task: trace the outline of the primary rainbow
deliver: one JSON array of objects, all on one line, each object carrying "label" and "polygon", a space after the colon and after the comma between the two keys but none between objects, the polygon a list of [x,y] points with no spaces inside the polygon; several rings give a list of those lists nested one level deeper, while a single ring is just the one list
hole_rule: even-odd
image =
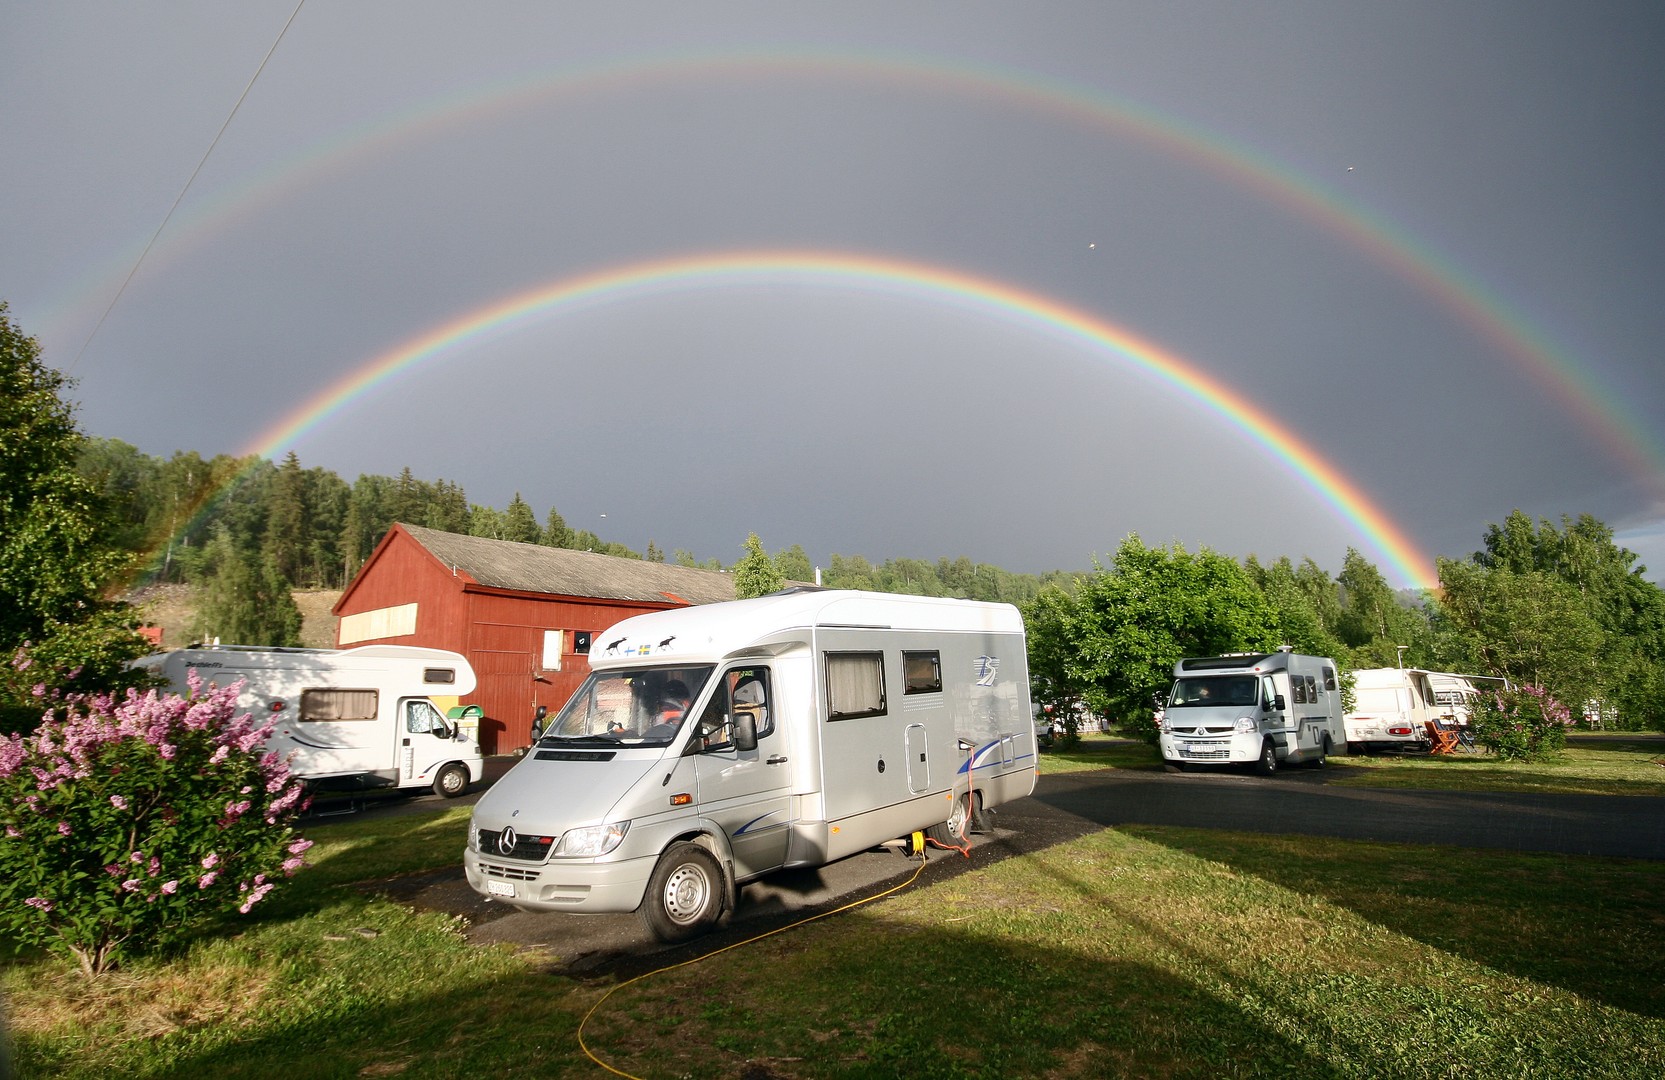
[{"label": "primary rainbow", "polygon": [[917,262],[837,252],[756,250],[699,254],[646,261],[560,278],[471,310],[406,341],[358,366],[353,372],[317,394],[259,436],[246,452],[270,459],[365,395],[402,374],[459,352],[463,348],[567,309],[659,292],[750,283],[810,282],[846,288],[895,290],[966,306],[1105,351],[1198,401],[1261,444],[1360,532],[1365,542],[1407,584],[1432,588],[1437,579],[1433,563],[1356,485],[1251,400],[1194,365],[1108,321],[1040,295],[998,281]]},{"label": "primary rainbow", "polygon": [[[1017,105],[1146,143],[1255,194],[1342,239],[1407,280],[1464,323],[1556,401],[1581,428],[1656,491],[1665,492],[1665,448],[1652,421],[1641,417],[1595,367],[1559,346],[1519,308],[1407,230],[1287,164],[1213,130],[1117,96],[1018,69],[983,66],[922,55],[775,46],[750,50],[627,57],[582,68],[564,67],[527,73],[489,85],[464,89],[337,134],[190,208],[180,216],[173,245],[214,235],[223,226],[321,176],[448,127],[471,123],[532,102],[657,87],[668,82],[747,78],[820,77],[896,82],[914,88]],[[132,265],[137,245],[79,284],[44,317],[50,325],[110,288]]]}]

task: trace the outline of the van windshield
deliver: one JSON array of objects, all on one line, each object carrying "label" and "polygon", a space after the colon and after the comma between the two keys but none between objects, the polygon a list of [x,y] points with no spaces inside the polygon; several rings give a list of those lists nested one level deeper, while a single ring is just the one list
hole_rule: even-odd
[{"label": "van windshield", "polygon": [[1221,706],[1253,706],[1256,702],[1257,677],[1250,675],[1239,675],[1202,678],[1181,678],[1176,680],[1169,701],[1170,708]]},{"label": "van windshield", "polygon": [[713,670],[711,665],[592,673],[545,731],[539,747],[580,742],[598,745],[665,746],[674,739]]}]

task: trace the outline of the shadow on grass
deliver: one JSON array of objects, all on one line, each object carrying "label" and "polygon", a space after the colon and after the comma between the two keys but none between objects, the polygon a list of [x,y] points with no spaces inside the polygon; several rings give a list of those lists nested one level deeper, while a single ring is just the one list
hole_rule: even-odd
[{"label": "shadow on grass", "polygon": [[1160,845],[1227,866],[1301,894],[1320,897],[1396,933],[1484,965],[1648,1017],[1665,1018],[1665,920],[1660,917],[1659,897],[1665,894],[1665,865],[1652,862],[1561,855],[1439,849],[1392,844],[1128,825],[1122,831]]},{"label": "shadow on grass", "polygon": [[[1245,1008],[1147,963],[1089,957],[1031,942],[1001,942],[931,928],[893,934],[828,923],[798,937],[771,940],[764,960],[728,956],[709,965],[670,970],[623,989],[601,1006],[585,1030],[585,1044],[609,1066],[640,1076],[735,1077],[954,1077],[1043,1074],[1202,1077],[1245,1074],[1314,1077],[1345,1075]],[[587,1075],[598,1071],[577,1041],[577,1026],[603,986],[529,975],[430,987],[399,1001],[373,1003],[346,991],[337,1001],[297,1001],[294,1011],[268,1014],[215,1047],[165,1036],[145,1072],[155,1077],[302,1077],[513,1075]],[[1269,1002],[1268,987],[1256,987],[1245,999]]]}]

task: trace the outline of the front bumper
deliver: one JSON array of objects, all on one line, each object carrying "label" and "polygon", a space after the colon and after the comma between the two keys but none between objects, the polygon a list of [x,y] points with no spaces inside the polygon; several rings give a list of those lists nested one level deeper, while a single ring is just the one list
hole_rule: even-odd
[{"label": "front bumper", "polygon": [[466,848],[464,855],[465,874],[470,886],[482,895],[528,911],[558,911],[592,913],[629,912],[638,909],[658,858],[650,857],[611,861],[551,859],[540,864],[485,855]]},{"label": "front bumper", "polygon": [[1259,759],[1264,736],[1258,732],[1200,736],[1165,733],[1160,736],[1159,744],[1164,761],[1203,764],[1250,763]]}]

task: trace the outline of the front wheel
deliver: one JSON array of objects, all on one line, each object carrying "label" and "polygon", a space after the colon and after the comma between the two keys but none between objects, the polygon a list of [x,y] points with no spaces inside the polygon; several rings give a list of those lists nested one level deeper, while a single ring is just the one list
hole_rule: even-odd
[{"label": "front wheel", "polygon": [[454,798],[464,794],[470,782],[469,770],[462,764],[457,762],[451,762],[440,769],[433,782],[433,792],[445,798]]},{"label": "front wheel", "polygon": [[723,876],[718,862],[705,848],[693,843],[682,842],[673,845],[660,860],[650,879],[641,909],[643,919],[649,930],[663,943],[676,943],[688,940],[708,931],[717,921],[723,909]]},{"label": "front wheel", "polygon": [[1254,766],[1256,772],[1263,776],[1270,776],[1276,773],[1279,767],[1279,763],[1276,755],[1274,742],[1269,738],[1264,738],[1260,754]]}]

